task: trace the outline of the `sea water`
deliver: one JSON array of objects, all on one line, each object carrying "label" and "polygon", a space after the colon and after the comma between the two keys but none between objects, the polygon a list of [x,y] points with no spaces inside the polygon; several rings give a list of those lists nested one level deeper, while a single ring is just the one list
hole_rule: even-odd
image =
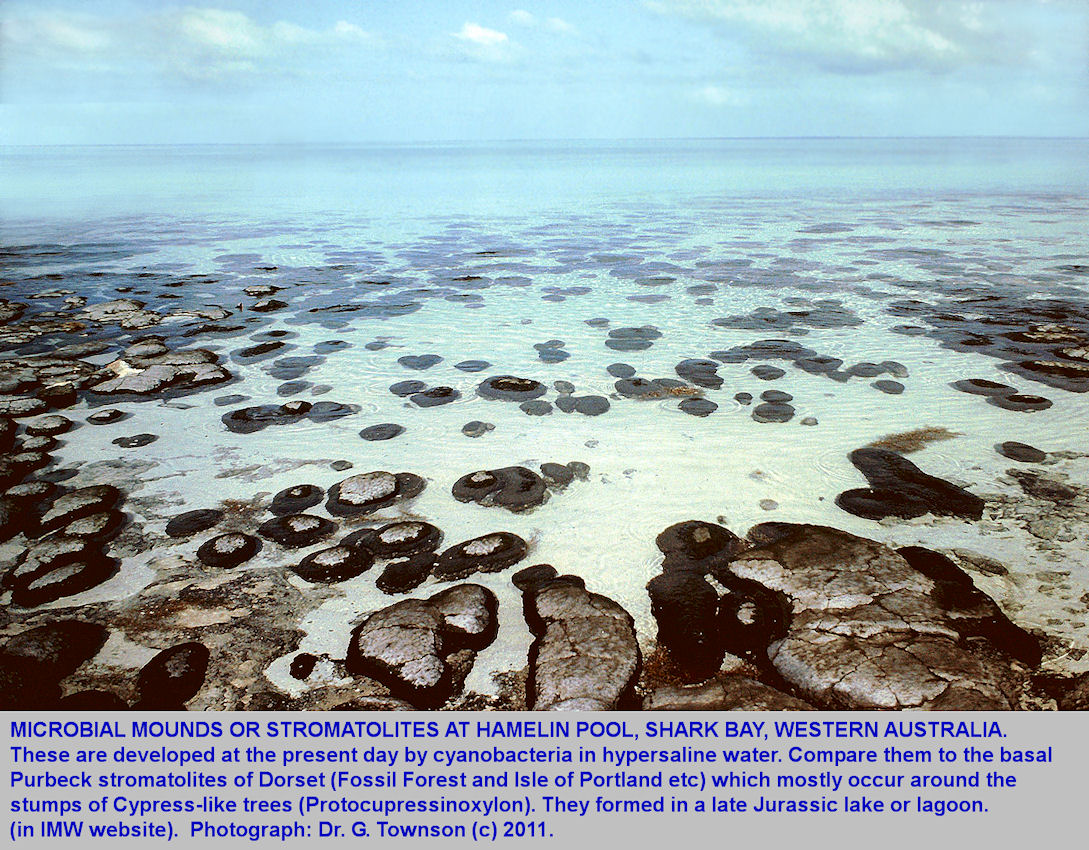
[{"label": "sea water", "polygon": [[[443,529],[446,545],[503,529],[529,542],[528,564],[549,563],[627,608],[647,649],[656,631],[645,586],[661,567],[654,537],[671,523],[693,518],[721,522],[737,533],[765,520],[826,524],[897,546],[918,544],[1004,567],[973,572],[973,579],[1019,624],[1053,636],[1068,650],[1050,659],[1058,670],[1089,670],[1089,552],[1084,515],[1045,539],[1028,529],[1047,506],[1030,506],[993,445],[1015,439],[1052,453],[1052,470],[1075,485],[1089,485],[1089,395],[1034,382],[1002,369],[1008,360],[955,343],[951,322],[966,322],[974,334],[990,310],[1085,328],[1089,311],[1089,141],[1039,139],[740,140],[325,147],[254,146],[9,148],[0,152],[0,207],[3,217],[2,297],[60,305],[72,293],[95,302],[133,296],[155,310],[220,306],[253,320],[244,286],[272,283],[287,305],[241,334],[196,336],[192,344],[216,350],[237,381],[174,401],[123,401],[124,432],[159,435],[145,448],[118,449],[118,427],[73,430],[53,456],[78,472],[70,484],[89,483],[103,460],[122,461],[131,510],[158,543],[124,562],[118,576],[88,592],[52,603],[57,609],[135,597],[159,580],[164,557],[191,563],[200,540],[177,542],[160,535],[169,516],[226,499],[257,503],[285,487],[308,482],[327,488],[348,474],[379,469],[423,475],[429,487],[408,506],[386,509],[377,518],[422,517]],[[846,455],[876,438],[924,427],[945,428],[957,435],[909,455],[921,468],[1007,506],[979,522],[951,519],[873,522],[838,509],[835,495],[865,483]],[[902,394],[885,394],[862,376],[839,382],[771,360],[785,375],[762,381],[750,371],[760,360],[721,364],[722,388],[701,391],[718,408],[703,418],[684,413],[681,396],[636,400],[619,395],[607,366],[622,362],[646,378],[677,378],[676,364],[768,338],[790,341],[851,364],[895,361],[906,369]],[[374,570],[336,586],[300,618],[303,639],[264,671],[273,685],[294,694],[307,688],[286,673],[297,650],[343,658],[352,624],[395,599],[377,590]],[[476,469],[583,461],[591,472],[534,510],[518,513],[456,502],[452,482]],[[491,673],[522,668],[531,639],[508,571],[472,577],[500,597],[500,636],[478,659],[467,687],[488,693]],[[333,422],[270,427],[254,434],[232,434],[220,420],[232,408],[296,399],[359,405],[359,413]],[[482,378],[496,373],[531,377],[547,385],[551,414],[536,416],[474,392]],[[1053,404],[1033,414],[1004,410],[948,386],[967,377],[1010,383]],[[308,356],[330,339],[346,343],[300,376],[307,383],[289,397],[269,370],[280,356]],[[758,423],[736,393],[789,392],[796,415],[786,423]],[[387,388],[406,379],[455,388],[461,397],[443,406],[421,408]],[[608,411],[595,417],[558,410],[556,380],[610,401]],[[662,334],[642,351],[607,348],[610,329],[647,326]],[[287,332],[277,357],[249,362],[231,355],[271,331]],[[390,441],[365,442],[358,431],[378,423],[399,423],[405,432]],[[261,570],[303,555],[266,549],[241,569]],[[398,357],[437,354],[443,361],[421,372],[403,367]],[[472,419],[495,425],[478,439],[461,433]],[[478,374],[454,366],[476,358],[492,365]],[[249,398],[231,407],[212,401],[229,393]],[[426,597],[439,589],[432,579],[408,595]],[[540,346],[569,356],[546,363]],[[339,458],[354,464],[350,473],[329,468]]]}]

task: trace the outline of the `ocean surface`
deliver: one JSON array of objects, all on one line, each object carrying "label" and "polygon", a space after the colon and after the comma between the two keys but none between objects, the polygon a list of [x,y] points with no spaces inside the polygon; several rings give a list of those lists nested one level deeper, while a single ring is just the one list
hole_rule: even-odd
[{"label": "ocean surface", "polygon": [[[306,483],[328,488],[350,473],[329,468],[339,459],[362,471],[413,472],[428,486],[409,506],[387,508],[374,519],[422,518],[442,529],[445,546],[503,529],[527,540],[529,554],[516,568],[473,577],[500,597],[500,634],[472,668],[466,689],[493,693],[492,674],[522,669],[531,639],[509,573],[529,564],[549,563],[631,611],[646,652],[657,633],[645,584],[661,570],[655,536],[672,523],[692,519],[720,522],[738,534],[768,519],[828,525],[898,546],[918,544],[953,554],[1016,623],[1053,638],[1045,662],[1066,673],[1089,669],[1089,524],[1083,495],[1057,506],[1026,493],[995,444],[1018,440],[1049,454],[1040,471],[1075,488],[1089,487],[1089,394],[1069,375],[1026,371],[1025,358],[1048,359],[1010,334],[1037,332],[1074,353],[1089,330],[1089,140],[987,139],[775,139],[311,147],[243,146],[0,149],[0,297],[77,318],[84,306],[119,298],[137,299],[163,317],[155,326],[4,338],[0,358],[36,353],[89,336],[122,344],[150,335],[216,352],[233,382],[175,398],[107,400],[129,416],[116,426],[75,428],[52,455],[72,485],[116,480],[130,496],[126,508],[152,545],[125,555],[109,581],[48,606],[125,605],[180,582],[212,580],[193,554],[208,535],[178,541],[162,534],[171,515],[220,503],[261,505],[285,487]],[[920,468],[984,497],[990,506],[980,522],[957,517],[868,520],[837,507],[837,494],[866,484],[847,454],[885,436],[926,428],[950,432],[908,455]],[[376,588],[377,569],[319,589],[289,577],[307,600],[293,625],[302,637],[258,664],[266,685],[297,697],[317,685],[287,675],[298,651],[342,659],[352,624],[396,598]],[[474,471],[574,461],[590,468],[535,508],[518,512],[454,500],[453,482]],[[349,415],[236,433],[222,419],[231,410],[294,400],[349,405]],[[532,378],[546,390],[528,406],[480,397],[477,385],[496,374]],[[99,663],[125,669],[150,657],[136,629],[112,640]],[[998,382],[1035,401],[1004,407],[950,384],[971,379]],[[409,380],[444,388],[436,404],[389,390]],[[288,556],[268,545],[241,570],[272,570]],[[273,286],[281,309],[255,313],[252,286]],[[359,431],[383,423],[404,428],[390,440],[363,440]],[[629,376],[666,382],[642,395],[620,384]],[[236,614],[209,614],[205,629],[225,631]],[[158,439],[129,449],[112,441],[140,432]],[[798,365],[814,357],[843,361],[829,372]],[[84,400],[64,414],[81,421],[98,402]],[[475,437],[462,432],[470,421],[494,426]],[[426,597],[437,589],[430,579],[407,594]],[[266,342],[283,343],[266,355],[245,349]],[[755,413],[770,390],[771,418]],[[230,318],[201,317],[220,307]]]}]

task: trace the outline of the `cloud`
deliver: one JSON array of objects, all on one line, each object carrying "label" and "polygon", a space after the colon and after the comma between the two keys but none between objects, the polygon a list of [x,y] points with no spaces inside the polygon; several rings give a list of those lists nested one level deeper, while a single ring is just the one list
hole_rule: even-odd
[{"label": "cloud", "polygon": [[537,19],[533,14],[525,10],[518,9],[509,13],[508,18],[512,23],[521,26],[532,27],[537,25]]},{"label": "cloud", "polygon": [[869,73],[913,67],[941,73],[968,64],[1012,62],[1024,55],[1002,29],[1004,3],[961,0],[649,0],[645,5],[661,13],[680,15],[715,26],[723,34],[746,45],[755,53],[794,58],[828,71],[843,73]]},{"label": "cloud", "polygon": [[510,61],[518,51],[518,45],[510,40],[506,33],[485,27],[473,22],[466,22],[458,32],[452,34],[453,38],[458,42],[463,55],[476,60],[491,62]]},{"label": "cloud", "polygon": [[[47,71],[50,67],[70,70],[81,67],[87,70],[115,69],[125,62],[149,66],[162,74],[207,82],[261,72],[277,73],[287,68],[289,62],[317,61],[333,50],[357,48],[374,40],[361,27],[343,20],[328,28],[314,29],[281,20],[264,24],[239,11],[210,7],[189,7],[122,19],[63,11],[33,12],[10,16],[4,23],[2,48],[16,56],[19,62]],[[113,65],[102,65],[101,59],[110,59]]]}]

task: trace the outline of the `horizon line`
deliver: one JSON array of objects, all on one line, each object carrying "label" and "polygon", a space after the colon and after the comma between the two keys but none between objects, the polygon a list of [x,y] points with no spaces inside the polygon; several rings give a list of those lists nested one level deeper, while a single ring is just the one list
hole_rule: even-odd
[{"label": "horizon line", "polygon": [[472,139],[317,141],[202,141],[180,142],[102,142],[84,143],[62,142],[38,143],[0,143],[0,149],[23,148],[144,148],[167,147],[297,147],[401,146],[401,147],[579,143],[628,143],[746,141],[828,141],[881,140],[885,141],[994,140],[1089,141],[1089,135],[958,134],[954,135],[812,135],[633,137],[551,137]]}]

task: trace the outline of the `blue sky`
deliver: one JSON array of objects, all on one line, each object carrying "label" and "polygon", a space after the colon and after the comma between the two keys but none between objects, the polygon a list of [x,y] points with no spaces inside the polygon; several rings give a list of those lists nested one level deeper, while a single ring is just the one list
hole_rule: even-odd
[{"label": "blue sky", "polygon": [[356,0],[298,2],[223,0],[185,4],[127,0],[64,2],[7,0],[0,5],[0,144],[264,142],[414,142],[503,139],[875,135],[1088,135],[1089,131],[1089,1],[1077,0],[583,0],[579,2],[431,2]]}]

